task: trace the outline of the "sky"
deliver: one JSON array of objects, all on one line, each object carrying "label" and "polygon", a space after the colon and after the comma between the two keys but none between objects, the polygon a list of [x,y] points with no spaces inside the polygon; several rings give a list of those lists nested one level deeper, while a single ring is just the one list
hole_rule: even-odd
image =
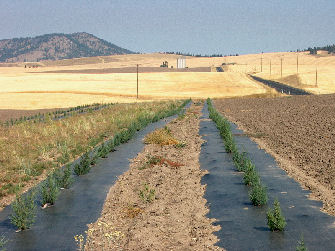
[{"label": "sky", "polygon": [[124,48],[143,53],[173,51],[207,54],[243,54],[295,50],[315,46],[321,46],[335,43],[335,0],[181,0],[37,0],[0,0],[0,40],[17,37],[30,37],[52,33],[62,33],[87,32]]}]

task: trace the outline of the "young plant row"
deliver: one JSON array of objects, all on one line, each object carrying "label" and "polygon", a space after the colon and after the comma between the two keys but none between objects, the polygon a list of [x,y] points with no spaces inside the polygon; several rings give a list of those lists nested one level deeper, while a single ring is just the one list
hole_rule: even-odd
[{"label": "young plant row", "polygon": [[88,112],[80,116],[73,116],[66,119],[58,120],[47,120],[42,123],[23,123],[16,126],[0,126],[0,191],[0,206],[5,206],[8,201],[1,201],[5,197],[20,192],[27,184],[38,183],[37,177],[45,173],[69,163],[114,135],[128,127],[133,121],[147,119],[154,121],[158,120],[164,116],[164,111],[169,110],[175,110],[183,102],[179,101],[168,101],[166,102],[161,102],[125,104],[115,104],[105,108],[92,112]]},{"label": "young plant row", "polygon": [[49,119],[56,120],[62,119],[77,114],[81,114],[83,113],[96,111],[105,108],[109,107],[113,105],[113,103],[99,104],[101,103],[93,103],[95,104],[87,105],[83,105],[75,107],[72,107],[66,110],[57,110],[52,112],[44,113],[39,113],[34,115],[28,116],[21,116],[20,118],[14,119],[13,118],[2,123],[3,125],[7,126],[11,126],[23,123],[29,121],[34,123],[43,122]]},{"label": "young plant row", "polygon": [[138,117],[126,128],[116,133],[111,139],[104,142],[99,146],[89,152],[86,152],[74,166],[72,170],[70,163],[61,170],[59,169],[49,175],[47,179],[41,184],[38,197],[37,193],[37,189],[33,189],[33,190],[24,195],[17,195],[15,200],[12,205],[12,213],[10,217],[11,222],[20,230],[28,229],[34,223],[36,216],[36,198],[41,197],[41,206],[45,208],[50,205],[54,205],[61,189],[69,189],[73,181],[73,172],[78,176],[88,174],[99,158],[106,158],[109,152],[115,151],[115,147],[121,144],[128,142],[134,135],[138,131],[146,127],[149,123],[156,122],[161,119],[181,112],[182,108],[191,100],[187,100],[179,106],[170,106],[170,109],[165,110],[161,110],[152,115],[145,114]]},{"label": "young plant row", "polygon": [[[255,166],[252,162],[248,157],[245,152],[240,153],[236,145],[233,135],[231,131],[230,124],[228,120],[219,114],[213,106],[211,101],[208,97],[207,101],[209,113],[209,116],[215,123],[225,144],[225,149],[227,152],[232,154],[233,161],[235,166],[237,170],[244,173],[243,180],[244,184],[250,187],[249,198],[254,206],[262,206],[266,205],[268,200],[267,191],[266,187],[262,183],[259,175],[256,170]],[[269,228],[273,231],[283,231],[285,227],[286,223],[284,216],[282,214],[278,200],[275,200],[274,205],[274,209],[267,212],[267,220]]]}]

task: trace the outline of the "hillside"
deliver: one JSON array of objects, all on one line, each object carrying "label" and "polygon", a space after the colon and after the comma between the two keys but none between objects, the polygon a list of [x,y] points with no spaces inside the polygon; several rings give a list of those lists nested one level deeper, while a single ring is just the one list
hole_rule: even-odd
[{"label": "hillside", "polygon": [[81,33],[65,34],[58,33],[52,34],[48,34],[31,38],[19,38],[0,40],[0,62],[34,62],[42,60],[53,60],[77,58],[84,57],[103,56],[119,54],[130,54],[134,52],[124,49],[88,33],[80,32]]}]

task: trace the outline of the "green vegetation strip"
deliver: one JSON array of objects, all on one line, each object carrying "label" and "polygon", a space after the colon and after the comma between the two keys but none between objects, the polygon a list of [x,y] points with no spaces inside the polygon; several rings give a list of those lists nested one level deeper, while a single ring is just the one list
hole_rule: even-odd
[{"label": "green vegetation strip", "polygon": [[113,103],[108,103],[104,104],[94,103],[95,104],[90,104],[73,107],[66,109],[57,110],[52,112],[44,113],[39,113],[34,115],[28,116],[22,116],[19,118],[13,119],[13,118],[2,123],[2,125],[9,126],[17,125],[23,123],[30,121],[30,122],[35,123],[45,122],[47,120],[51,120],[49,119],[56,120],[61,119],[78,114],[96,111],[96,110],[100,110],[111,106],[115,104]]},{"label": "green vegetation strip", "polygon": [[[150,107],[138,113],[132,114],[134,116],[122,129],[115,133],[110,139],[103,142],[99,145],[93,148],[89,148],[80,158],[78,163],[74,164],[73,172],[78,176],[87,174],[95,164],[99,158],[106,158],[109,152],[115,151],[115,147],[130,140],[136,132],[148,125],[149,123],[156,122],[161,119],[182,112],[182,108],[191,100],[187,100],[182,102],[155,103],[155,106],[151,108],[149,103],[145,105]],[[34,223],[36,212],[36,208],[35,201],[38,196],[37,193],[38,191],[41,198],[41,203],[44,208],[50,205],[54,205],[61,189],[66,189],[70,187],[73,181],[71,164],[67,164],[64,168],[60,169],[59,168],[49,174],[46,180],[42,182],[40,189],[35,188],[29,193],[22,195],[17,195],[12,207],[12,213],[10,217],[12,223],[20,230],[24,230],[30,227]],[[147,201],[151,202],[155,191],[146,187],[142,192],[141,196]],[[159,104],[163,107],[152,112]]]},{"label": "green vegetation strip", "polygon": [[[215,123],[225,144],[225,149],[227,152],[232,154],[233,161],[235,166],[237,170],[244,173],[243,181],[245,185],[250,186],[249,197],[250,200],[254,206],[263,206],[267,204],[268,199],[266,187],[262,183],[259,175],[256,170],[255,166],[252,162],[247,156],[245,152],[240,153],[236,145],[231,129],[229,121],[217,112],[213,106],[211,101],[208,97],[207,101],[209,113],[209,116]],[[267,212],[268,225],[271,231],[283,231],[286,223],[281,211],[279,202],[276,200],[274,204],[274,209]]]},{"label": "green vegetation strip", "polygon": [[[132,104],[117,104],[111,105],[99,110],[82,114],[76,114],[61,120],[45,120],[40,123],[23,122],[9,127],[5,125],[0,125],[0,201],[3,197],[13,194],[20,193],[24,187],[31,187],[46,177],[45,175],[58,169],[66,163],[70,163],[85,153],[93,150],[96,146],[100,146],[97,150],[97,155],[90,159],[90,164],[95,164],[97,157],[106,157],[107,153],[113,150],[115,146],[128,141],[133,136],[135,132],[141,129],[150,123],[180,112],[183,106],[190,101],[179,101],[159,102]],[[88,170],[83,170],[84,174]],[[111,138],[114,140],[106,140]],[[83,163],[82,168],[85,169]]]}]

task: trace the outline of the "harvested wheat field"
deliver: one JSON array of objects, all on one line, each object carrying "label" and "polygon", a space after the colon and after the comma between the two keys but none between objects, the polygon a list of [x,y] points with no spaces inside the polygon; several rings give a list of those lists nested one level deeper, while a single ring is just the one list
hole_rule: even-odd
[{"label": "harvested wheat field", "polygon": [[185,114],[169,123],[165,128],[158,130],[147,136],[146,140],[147,144],[141,153],[131,161],[130,170],[119,177],[116,183],[109,191],[101,216],[97,221],[89,226],[85,250],[141,250],[223,250],[214,244],[219,240],[212,233],[220,229],[212,225],[213,220],[205,216],[209,211],[206,206],[206,201],[203,197],[205,188],[200,182],[202,177],[206,172],[200,170],[199,157],[202,141],[198,133],[202,104],[194,105]]},{"label": "harvested wheat field", "polygon": [[276,158],[282,168],[291,176],[306,188],[311,190],[313,196],[324,201],[323,210],[332,215],[335,215],[335,160],[334,156],[335,146],[334,141],[335,129],[334,111],[335,95],[321,95],[319,96],[294,96],[279,98],[257,99],[223,99],[215,101],[215,106],[227,117],[252,137],[259,145]]},{"label": "harvested wheat field", "polygon": [[[309,52],[301,52],[297,53],[293,52],[285,52],[269,53],[244,55],[236,57],[229,57],[225,58],[227,64],[232,64],[223,67],[228,71],[254,74],[265,79],[274,80],[295,87],[301,88],[315,94],[327,94],[335,92],[335,73],[334,69],[335,65],[335,56],[326,52],[321,52],[317,55],[310,55]],[[281,59],[282,61],[282,69],[281,66]],[[297,60],[298,62],[298,69],[297,66]],[[316,68],[317,70],[317,77],[316,74]]]},{"label": "harvested wheat field", "polygon": [[[40,63],[41,67],[37,68],[11,67],[0,67],[0,109],[42,109],[63,108],[92,103],[107,103],[114,102],[127,103],[141,101],[150,101],[158,99],[199,98],[216,97],[230,97],[263,94],[269,91],[262,85],[248,78],[244,73],[227,72],[148,72],[139,74],[139,99],[136,99],[136,73],[99,73],[97,69],[112,69],[132,66],[137,62],[144,66],[159,68],[159,64],[167,57],[172,57],[176,60],[176,55],[155,54],[143,55],[111,56],[110,63],[98,63],[87,59],[70,60],[74,65],[69,66],[65,62],[63,67],[60,61]],[[187,61],[195,67],[211,67],[211,63],[222,62],[222,58],[191,58]],[[79,71],[79,73],[64,73],[67,70]],[[50,71],[59,71],[63,73],[46,73]],[[85,71],[92,72],[94,73],[85,73]],[[129,62],[125,59],[129,57]]]}]

